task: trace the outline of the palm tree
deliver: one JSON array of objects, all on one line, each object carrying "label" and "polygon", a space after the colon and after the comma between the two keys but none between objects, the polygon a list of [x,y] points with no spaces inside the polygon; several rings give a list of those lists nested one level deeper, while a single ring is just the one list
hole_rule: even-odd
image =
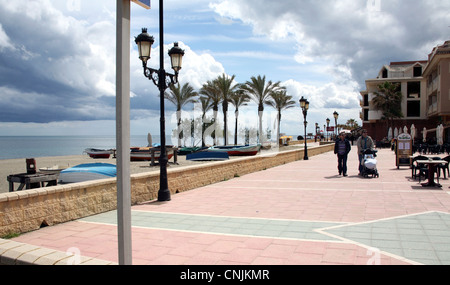
[{"label": "palm tree", "polygon": [[246,104],[250,101],[250,97],[248,94],[247,95],[243,89],[239,89],[230,96],[230,101],[235,107],[235,129],[234,144],[237,145],[237,137],[238,123],[239,107],[244,106],[248,105]]},{"label": "palm tree", "polygon": [[348,121],[347,119],[346,126],[353,130],[354,129],[358,128],[360,127],[358,123],[355,119],[349,119]]},{"label": "palm tree", "polygon": [[213,81],[215,86],[220,94],[222,98],[222,107],[224,119],[224,145],[228,145],[228,135],[227,120],[228,104],[230,100],[230,98],[237,88],[239,84],[233,84],[234,78],[235,80],[235,75],[234,75],[230,77],[226,76],[226,74],[222,74],[222,75],[218,77]]},{"label": "palm tree", "polygon": [[178,142],[178,146],[181,146],[181,139],[180,135],[181,131],[180,129],[181,123],[181,110],[183,106],[187,104],[196,102],[196,98],[199,94],[193,90],[195,89],[188,83],[186,83],[181,87],[179,83],[176,85],[172,84],[170,87],[169,92],[165,92],[164,97],[175,105],[177,110],[177,128]]},{"label": "palm tree", "polygon": [[264,104],[269,98],[271,94],[278,91],[285,90],[285,87],[280,86],[280,82],[273,83],[271,80],[266,83],[266,77],[264,76],[262,77],[258,75],[258,77],[251,76],[251,81],[247,81],[242,88],[250,95],[251,95],[254,100],[258,105],[259,127],[259,131],[258,138],[260,143],[262,143],[262,117],[264,109]]},{"label": "palm tree", "polygon": [[272,93],[270,97],[272,97],[265,103],[268,105],[274,108],[278,111],[278,116],[277,137],[277,145],[279,142],[280,137],[281,115],[281,111],[284,110],[294,107],[296,104],[296,102],[292,100],[293,97],[287,94],[286,90],[280,90],[282,91],[277,91]]},{"label": "palm tree", "polygon": [[382,111],[383,119],[387,120],[389,127],[389,122],[392,128],[393,126],[393,120],[397,118],[402,118],[403,114],[401,110],[401,105],[403,97],[401,92],[399,83],[386,82],[378,85],[379,92],[374,92],[375,96],[372,100],[374,107],[378,110]]},{"label": "palm tree", "polygon": [[[200,89],[199,93],[210,99],[210,103],[212,107],[213,111],[213,115],[214,125],[215,125],[217,121],[217,117],[218,107],[222,100],[221,96],[215,85],[213,81],[209,81],[206,83],[202,85],[204,86]],[[214,145],[216,145],[216,135],[215,133],[214,138]]]},{"label": "palm tree", "polygon": [[204,137],[205,127],[206,113],[213,107],[211,103],[211,98],[206,96],[200,96],[199,101],[201,105],[202,113],[202,128],[201,132],[202,142],[202,147],[205,147],[205,139]]}]

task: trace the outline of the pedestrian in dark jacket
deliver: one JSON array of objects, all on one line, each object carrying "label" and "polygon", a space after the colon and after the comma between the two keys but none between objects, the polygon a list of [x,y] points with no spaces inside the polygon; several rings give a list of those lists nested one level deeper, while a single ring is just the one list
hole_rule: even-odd
[{"label": "pedestrian in dark jacket", "polygon": [[343,175],[344,177],[348,176],[347,173],[347,164],[348,154],[351,150],[351,146],[349,141],[345,138],[345,133],[340,133],[338,138],[335,143],[335,146],[334,153],[337,154],[338,160],[338,167],[339,175]]}]

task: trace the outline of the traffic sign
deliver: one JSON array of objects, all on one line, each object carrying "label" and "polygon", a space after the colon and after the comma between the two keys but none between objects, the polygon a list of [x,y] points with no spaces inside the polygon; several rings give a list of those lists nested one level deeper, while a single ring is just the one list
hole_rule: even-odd
[{"label": "traffic sign", "polygon": [[139,5],[146,9],[151,9],[151,0],[132,0],[130,1],[134,2]]}]

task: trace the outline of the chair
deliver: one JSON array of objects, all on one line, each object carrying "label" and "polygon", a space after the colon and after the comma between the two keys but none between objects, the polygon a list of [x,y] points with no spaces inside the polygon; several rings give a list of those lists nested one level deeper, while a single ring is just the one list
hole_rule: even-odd
[{"label": "chair", "polygon": [[419,171],[419,181],[421,175],[427,176],[428,172],[428,169],[426,165],[419,163],[415,162],[418,160],[428,160],[428,157],[420,155],[418,156],[417,156],[412,159],[411,168],[412,172],[411,173],[412,178],[416,179],[417,177],[417,171]]},{"label": "chair", "polygon": [[450,178],[450,171],[449,167],[450,161],[450,156],[447,156],[441,159],[444,160],[448,162],[447,164],[440,164],[438,167],[437,171],[439,171],[439,175],[440,175],[440,171],[442,170],[444,177],[445,180],[446,178],[446,173]]},{"label": "chair", "polygon": [[[436,171],[435,171],[437,179],[438,179],[438,183],[439,183],[440,173],[441,167],[445,164],[439,164],[437,165],[436,166]],[[433,157],[432,160],[442,160],[442,158],[440,157]],[[445,174],[444,177],[445,179]]]}]

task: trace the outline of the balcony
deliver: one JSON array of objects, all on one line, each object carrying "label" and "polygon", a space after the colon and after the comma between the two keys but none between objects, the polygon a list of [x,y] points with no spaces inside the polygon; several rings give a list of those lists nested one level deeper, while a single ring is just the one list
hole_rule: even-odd
[{"label": "balcony", "polygon": [[438,76],[434,78],[432,82],[427,85],[427,93],[428,95],[438,90],[439,84],[439,76]]}]

